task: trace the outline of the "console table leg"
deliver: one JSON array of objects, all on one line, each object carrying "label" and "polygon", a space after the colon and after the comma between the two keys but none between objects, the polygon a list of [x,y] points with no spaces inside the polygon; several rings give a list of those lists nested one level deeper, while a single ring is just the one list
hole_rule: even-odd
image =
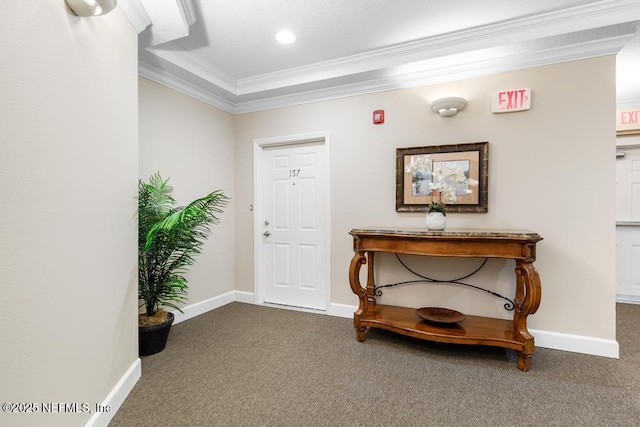
[{"label": "console table leg", "polygon": [[525,354],[521,352],[517,352],[517,363],[518,369],[522,370],[523,371],[530,371],[531,361],[533,354]]},{"label": "console table leg", "polygon": [[375,285],[374,262],[374,258],[375,252],[367,252],[367,286],[366,288],[368,304],[372,305],[376,305],[375,294]]},{"label": "console table leg", "polygon": [[531,359],[535,350],[534,338],[529,332],[527,326],[527,316],[536,312],[539,306],[541,297],[541,285],[539,275],[531,262],[517,261],[516,266],[516,292],[515,301],[516,305],[514,315],[514,335],[524,346],[524,350],[518,353],[518,369],[525,371],[530,370]]},{"label": "console table leg", "polygon": [[[352,290],[359,298],[359,306],[357,310],[354,314],[354,325],[357,335],[357,341],[362,342],[365,340],[366,327],[360,326],[360,318],[366,315],[368,310],[369,300],[368,295],[372,289],[369,285],[368,288],[363,288],[360,283],[359,274],[362,264],[367,263],[367,259],[363,251],[356,251],[350,265],[349,276],[350,285]],[[373,259],[371,256],[371,263]],[[368,278],[369,283],[371,279]],[[371,285],[372,282],[367,284]]]}]

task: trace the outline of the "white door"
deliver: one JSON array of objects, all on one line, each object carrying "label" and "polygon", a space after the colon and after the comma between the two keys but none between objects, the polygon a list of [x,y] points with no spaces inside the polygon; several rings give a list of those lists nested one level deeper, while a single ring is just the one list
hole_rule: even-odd
[{"label": "white door", "polygon": [[259,211],[259,229],[262,250],[261,263],[264,302],[322,310],[326,310],[329,286],[329,258],[328,254],[329,236],[329,184],[327,146],[322,142],[306,143],[262,148],[261,159],[262,180],[259,184],[261,204]]},{"label": "white door", "polygon": [[619,154],[616,161],[616,191],[617,205],[616,218],[617,222],[616,229],[616,252],[617,274],[616,280],[617,286],[616,292],[618,301],[631,301],[640,302],[640,145],[639,147],[618,149]]}]

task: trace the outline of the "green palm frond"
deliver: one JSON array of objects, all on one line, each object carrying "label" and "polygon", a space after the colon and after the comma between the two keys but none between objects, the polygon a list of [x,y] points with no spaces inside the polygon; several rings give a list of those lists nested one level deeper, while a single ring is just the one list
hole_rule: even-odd
[{"label": "green palm frond", "polygon": [[205,241],[210,236],[213,226],[219,224],[220,220],[219,216],[230,200],[220,189],[195,200],[185,207],[175,207],[176,203],[172,196],[173,187],[157,173],[150,177],[149,183],[139,182],[139,207],[138,211],[139,229],[139,297],[144,303],[147,314],[151,315],[162,305],[180,310],[177,304],[185,301],[188,288],[185,277],[188,267],[194,264],[196,256],[200,254]]}]

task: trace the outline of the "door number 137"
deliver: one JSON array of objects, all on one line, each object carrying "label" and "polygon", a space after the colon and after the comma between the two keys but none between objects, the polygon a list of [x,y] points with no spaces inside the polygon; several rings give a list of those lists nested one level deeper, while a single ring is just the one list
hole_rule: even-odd
[{"label": "door number 137", "polygon": [[298,177],[301,171],[300,169],[291,169],[289,172],[289,177]]}]

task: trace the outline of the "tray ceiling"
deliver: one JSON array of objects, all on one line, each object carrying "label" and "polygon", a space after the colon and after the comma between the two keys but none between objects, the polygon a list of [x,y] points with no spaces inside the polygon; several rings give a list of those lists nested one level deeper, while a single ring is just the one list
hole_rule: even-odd
[{"label": "tray ceiling", "polygon": [[[640,101],[640,38],[637,34],[640,17],[640,2],[636,0],[474,0],[450,0],[446,2],[427,0],[231,0],[120,0],[119,4],[139,31],[139,74],[233,113],[240,113],[397,88],[434,83],[602,55],[618,54],[618,101],[623,104]],[[285,45],[276,42],[275,33],[287,28],[297,35],[296,43]]]}]

